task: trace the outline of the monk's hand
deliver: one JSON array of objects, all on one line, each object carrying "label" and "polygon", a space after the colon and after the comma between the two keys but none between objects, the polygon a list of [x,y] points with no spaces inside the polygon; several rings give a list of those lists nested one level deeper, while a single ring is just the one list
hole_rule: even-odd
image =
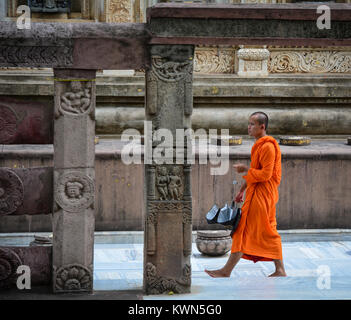
[{"label": "monk's hand", "polygon": [[238,173],[243,173],[248,171],[249,169],[246,165],[242,164],[234,164],[233,167]]},{"label": "monk's hand", "polygon": [[239,191],[236,195],[234,200],[236,203],[240,203],[243,202],[244,191]]}]

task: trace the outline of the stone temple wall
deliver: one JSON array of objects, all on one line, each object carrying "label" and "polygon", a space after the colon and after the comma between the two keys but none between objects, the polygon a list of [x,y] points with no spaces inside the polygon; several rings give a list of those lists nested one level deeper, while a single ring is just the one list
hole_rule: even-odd
[{"label": "stone temple wall", "polygon": [[[191,121],[193,129],[228,128],[231,134],[246,135],[246,122],[250,113],[259,110],[266,112],[271,120],[270,135],[349,135],[351,124],[351,101],[349,92],[351,77],[351,49],[347,47],[296,47],[262,46],[258,47],[242,46],[203,46],[196,46],[194,60],[194,110]],[[96,130],[98,135],[121,135],[126,128],[135,128],[143,133],[144,109],[144,70],[106,71],[100,70],[97,74]],[[73,0],[71,14],[55,16],[37,14],[32,21],[53,21],[67,22],[102,21],[111,23],[146,22],[146,8],[159,2],[167,2],[154,0],[101,0],[97,1]],[[0,69],[0,95],[9,95],[15,98],[46,101],[49,108],[53,106],[52,89],[49,85],[52,71],[30,69],[8,70]],[[225,0],[207,1],[198,0],[185,3],[277,3],[293,2],[289,0]],[[24,1],[8,0],[0,8],[2,15],[12,19],[16,16],[15,8]],[[182,3],[178,0],[169,2]]]}]

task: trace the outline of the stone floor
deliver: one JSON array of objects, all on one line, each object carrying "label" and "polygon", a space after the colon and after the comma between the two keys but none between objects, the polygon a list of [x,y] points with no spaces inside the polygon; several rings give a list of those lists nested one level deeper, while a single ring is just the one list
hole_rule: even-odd
[{"label": "stone floor", "polygon": [[[215,279],[208,276],[203,270],[220,268],[226,262],[228,255],[220,257],[210,257],[200,254],[195,245],[193,245],[192,264],[192,294],[144,296],[144,300],[155,300],[164,299],[168,300],[179,299],[183,300],[248,299],[298,300],[311,299],[351,299],[351,241],[325,241],[321,242],[283,242],[283,251],[286,270],[289,277],[283,278],[268,278],[267,276],[275,270],[272,262],[261,262],[255,263],[242,259],[235,268],[230,278]],[[142,289],[142,272],[143,248],[142,244],[96,244],[95,249],[95,274],[94,286],[95,290],[131,290]]]},{"label": "stone floor", "polygon": [[[96,238],[94,252],[94,286],[95,294],[88,299],[120,299],[169,300],[254,300],[309,300],[332,299],[351,299],[351,232],[326,232],[326,230],[314,231],[299,230],[298,232],[287,231],[282,234],[283,256],[288,277],[282,278],[268,278],[267,276],[275,270],[272,262],[261,262],[255,263],[242,259],[235,268],[230,278],[216,279],[210,277],[202,270],[219,268],[226,262],[228,255],[220,257],[211,257],[200,254],[194,243],[191,261],[192,265],[192,290],[191,294],[143,296],[142,291],[143,245],[142,240],[142,234],[115,233],[112,237],[105,233]],[[13,239],[0,236],[0,245],[14,245]],[[23,245],[25,241],[23,237],[17,245]],[[59,298],[76,299],[73,297],[63,296]],[[26,294],[26,299],[31,298]]]}]

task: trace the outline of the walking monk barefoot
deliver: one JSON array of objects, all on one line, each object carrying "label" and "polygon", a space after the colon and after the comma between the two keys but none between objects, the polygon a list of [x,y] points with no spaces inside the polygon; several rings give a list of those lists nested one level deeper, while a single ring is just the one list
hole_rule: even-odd
[{"label": "walking monk barefoot", "polygon": [[245,180],[235,198],[235,202],[242,202],[244,193],[246,190],[246,195],[242,210],[242,216],[237,229],[233,235],[231,253],[227,262],[221,269],[215,270],[204,270],[207,274],[214,278],[221,277],[230,277],[232,271],[241,258],[251,260],[256,263],[258,261],[274,261],[276,271],[268,277],[273,277],[286,276],[283,262],[281,240],[276,228],[276,204],[278,201],[278,188],[281,178],[281,152],[278,144],[273,137],[266,135],[266,131],[268,126],[268,116],[262,112],[255,112],[250,116],[248,126],[248,134],[256,139],[251,151],[251,163],[250,168],[243,164],[236,164],[232,167],[239,173],[247,173],[243,177]]}]

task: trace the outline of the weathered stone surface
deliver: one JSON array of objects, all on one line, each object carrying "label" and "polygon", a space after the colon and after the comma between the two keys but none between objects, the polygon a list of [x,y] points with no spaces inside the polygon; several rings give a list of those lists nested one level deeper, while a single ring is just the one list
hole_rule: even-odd
[{"label": "weathered stone surface", "polygon": [[[171,164],[161,164],[158,157],[145,164],[145,195],[146,203],[144,259],[144,293],[149,294],[159,294],[171,291],[178,293],[190,292],[191,278],[190,256],[191,252],[192,210],[190,173],[191,175],[191,166],[186,164],[175,164],[175,154],[172,146],[169,160]],[[176,130],[191,128],[191,116],[193,107],[192,91],[193,54],[194,48],[191,46],[151,46],[151,68],[146,71],[146,119],[152,122],[151,134],[160,129],[167,129],[172,134],[171,141],[166,141],[167,147],[176,140]],[[147,137],[145,143],[146,147],[150,142]],[[156,145],[152,143],[152,149]]]},{"label": "weathered stone surface", "polygon": [[93,276],[92,270],[88,268],[83,265],[77,264],[69,264],[71,265],[66,265],[58,269],[54,268],[54,292],[61,292],[59,293],[68,292],[68,293],[75,292],[92,292],[92,288]]},{"label": "weathered stone surface", "polygon": [[[53,265],[54,269],[53,282],[55,292],[66,292],[68,286],[57,284],[57,279],[61,277],[61,273],[60,268],[65,268],[68,266],[78,264],[85,270],[90,270],[90,282],[81,287],[72,287],[72,291],[92,291],[93,248],[95,221],[93,204],[94,198],[94,188],[87,190],[87,186],[84,185],[84,180],[88,179],[93,182],[93,169],[87,174],[83,180],[81,176],[79,181],[72,177],[72,182],[80,183],[84,187],[76,193],[71,193],[67,187],[63,190],[59,189],[55,189],[55,202],[53,220],[53,245],[54,249],[53,256]],[[61,181],[61,176],[56,179],[58,185]],[[63,170],[67,176],[67,170]],[[83,169],[80,174],[83,176]]]},{"label": "weathered stone surface", "polygon": [[[51,67],[93,69],[137,69],[144,68],[148,61],[147,44],[149,36],[144,24],[132,24],[120,25],[101,23],[31,23],[31,29],[17,29],[16,21],[6,22],[0,21],[0,66],[15,67],[20,66],[27,67]],[[100,59],[102,55],[105,59]]]},{"label": "weathered stone surface", "polygon": [[48,285],[51,283],[52,255],[52,247],[50,246],[40,247],[0,247],[0,268],[1,272],[0,277],[0,288],[6,288],[15,287],[19,274],[16,273],[18,267],[22,265],[28,266],[30,268],[31,286]]},{"label": "weathered stone surface", "polygon": [[71,168],[94,167],[94,162],[95,146],[94,142],[95,134],[95,106],[96,102],[95,83],[95,71],[78,71],[74,74],[71,70],[66,72],[57,70],[55,72],[55,109],[54,146],[57,151],[55,154],[55,168]]},{"label": "weathered stone surface", "polygon": [[0,283],[0,288],[6,288],[11,286],[15,284],[16,283],[17,275],[16,271],[19,266],[23,264],[20,258],[17,254],[17,253],[10,249],[11,248],[4,247],[0,247],[0,268],[1,272]]},{"label": "weathered stone surface", "polygon": [[[351,83],[349,75],[286,75],[270,74],[268,78],[240,78],[235,75],[229,76],[213,75],[194,76],[193,89],[194,108],[191,118],[193,129],[228,128],[233,135],[247,135],[247,119],[251,112],[261,110],[269,114],[271,121],[269,130],[270,134],[289,135],[325,135],[344,134],[349,135],[349,129],[351,125],[350,110],[351,100],[349,96],[349,90]],[[145,82],[144,76],[124,77],[116,77],[98,76],[96,83],[97,100],[96,115],[96,134],[121,134],[126,128],[134,128],[143,133],[145,116],[144,104]],[[16,72],[0,72],[0,95],[12,95],[16,101],[21,101],[36,100],[40,100],[46,110],[53,112],[53,98],[52,73],[44,71],[38,71],[28,74]]]},{"label": "weathered stone surface", "polygon": [[5,215],[32,215],[49,214],[52,212],[53,190],[53,172],[52,168],[44,167],[38,168],[24,168],[20,169],[8,168],[0,168],[0,216]]},{"label": "weathered stone surface", "polygon": [[242,4],[220,5],[215,7],[195,4],[188,5],[166,4],[158,4],[147,9],[149,29],[153,35],[150,43],[155,44],[228,44],[285,45],[334,45],[351,45],[350,8],[347,4],[331,4],[333,27],[329,29],[318,29],[316,22],[319,16],[317,9],[318,4],[281,4],[277,5],[261,4]]},{"label": "weathered stone surface", "polygon": [[93,260],[95,192],[95,95],[95,70],[81,70],[71,69],[55,70],[55,124],[54,146],[55,150],[54,157],[54,198],[52,226],[53,232],[53,292],[91,292],[93,288]]},{"label": "weathered stone surface", "polygon": [[[314,138],[309,146],[280,146],[282,153],[282,165],[283,179],[280,188],[280,197],[277,208],[277,220],[279,229],[306,228],[351,228],[351,215],[347,213],[351,207],[351,198],[347,196],[349,188],[347,177],[351,174],[351,147],[346,144],[347,136],[336,140]],[[143,192],[144,167],[136,164],[126,166],[121,160],[121,151],[123,144],[118,140],[112,140],[100,139],[100,143],[96,147],[96,208],[95,212],[96,226],[96,231],[106,231],[143,230],[146,205]],[[195,230],[210,228],[203,215],[216,203],[223,204],[232,198],[233,191],[230,187],[234,179],[239,180],[231,169],[225,176],[210,176],[210,170],[214,165],[208,160],[207,164],[198,165],[198,153],[196,153],[196,162],[191,169],[192,189],[193,225]],[[30,146],[16,145],[8,145],[1,149],[0,166],[7,167],[15,165],[20,166],[52,166],[53,152],[52,146],[44,146],[34,149]],[[51,215],[15,216],[10,215],[1,217],[0,232],[23,232],[34,231],[43,232],[52,230]],[[248,163],[250,158],[250,149],[254,141],[243,139],[242,144],[230,148],[230,159],[229,168],[238,161]],[[307,188],[309,193],[308,199],[315,199],[299,204],[298,214],[295,208],[302,198],[305,198]],[[323,175],[319,178],[314,177],[319,171]],[[290,186],[290,181],[296,181],[296,186]],[[318,201],[318,211],[312,208]],[[329,212],[336,212],[332,216]]]},{"label": "weathered stone surface", "polygon": [[0,144],[48,144],[52,143],[53,135],[53,128],[52,123],[53,111],[48,104],[21,99],[17,99],[9,96],[2,96],[0,102]]}]

